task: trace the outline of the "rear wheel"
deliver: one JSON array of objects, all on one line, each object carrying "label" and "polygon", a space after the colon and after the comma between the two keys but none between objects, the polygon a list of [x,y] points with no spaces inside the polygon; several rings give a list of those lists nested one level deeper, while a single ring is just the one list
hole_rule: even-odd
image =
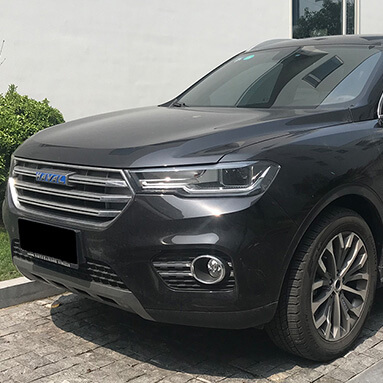
[{"label": "rear wheel", "polygon": [[323,213],[312,225],[304,237],[294,257],[282,291],[277,312],[273,320],[267,327],[269,335],[277,345],[288,351],[307,358],[320,361],[329,360],[341,355],[350,348],[360,332],[372,305],[377,276],[377,260],[375,244],[371,231],[365,221],[356,213],[350,210],[338,208]]}]

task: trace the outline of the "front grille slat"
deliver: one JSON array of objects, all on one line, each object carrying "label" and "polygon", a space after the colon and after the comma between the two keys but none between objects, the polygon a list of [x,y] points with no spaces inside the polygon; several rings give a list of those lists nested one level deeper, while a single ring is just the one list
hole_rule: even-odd
[{"label": "front grille slat", "polygon": [[104,180],[100,178],[92,177],[87,177],[71,176],[70,179],[71,182],[76,184],[89,185],[97,186],[110,187],[119,187],[126,188],[126,182],[124,181],[112,180]]},{"label": "front grille slat", "polygon": [[179,278],[192,277],[192,275],[190,272],[180,271],[161,271],[160,274],[163,278],[169,278],[174,277]]},{"label": "front grille slat", "polygon": [[[91,225],[106,224],[117,217],[132,200],[133,192],[122,170],[116,169],[109,169],[36,161],[16,158],[12,174],[14,188],[17,200],[21,208],[34,213],[75,220],[87,223]],[[48,172],[54,174],[67,174],[68,185],[60,185],[52,183],[36,181],[36,175],[38,171]]]},{"label": "front grille slat", "polygon": [[95,193],[91,193],[82,191],[70,190],[65,190],[55,189],[47,187],[37,184],[32,184],[27,182],[21,181],[17,181],[15,184],[16,189],[19,189],[33,192],[43,194],[49,194],[62,197],[99,202],[118,202],[125,203],[129,201],[130,197],[126,195],[112,195]]},{"label": "front grille slat", "polygon": [[35,177],[35,170],[23,168],[21,167],[15,166],[13,170],[14,173],[18,175],[28,176]]},{"label": "front grille slat", "polygon": [[107,210],[101,211],[93,209],[85,208],[81,207],[77,207],[73,205],[65,204],[66,205],[56,202],[51,202],[45,201],[41,199],[28,197],[24,196],[19,196],[18,198],[19,202],[39,207],[48,208],[52,209],[71,213],[97,217],[109,217],[113,218],[117,216],[120,212],[120,211]]}]

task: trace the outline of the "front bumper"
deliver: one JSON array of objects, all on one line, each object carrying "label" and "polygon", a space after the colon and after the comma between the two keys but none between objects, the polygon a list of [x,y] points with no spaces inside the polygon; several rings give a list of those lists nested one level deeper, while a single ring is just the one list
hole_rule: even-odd
[{"label": "front bumper", "polygon": [[[63,221],[49,217],[44,218],[15,208],[8,194],[3,209],[3,218],[11,240],[14,263],[23,274],[32,279],[39,279],[89,297],[136,313],[146,319],[164,322],[209,327],[232,328],[244,328],[261,325],[271,320],[274,314],[285,272],[284,268],[286,251],[296,230],[294,224],[274,200],[266,194],[260,197],[224,198],[220,199],[180,198],[172,195],[158,196],[136,196],[134,201],[108,227],[92,228],[78,222]],[[18,218],[28,219],[43,223],[78,230],[81,238],[80,268],[91,262],[98,262],[109,266],[123,283],[124,288],[82,278],[81,274],[71,273],[69,268],[21,256],[14,250],[19,240]],[[235,286],[229,289],[186,290],[169,287],[155,270],[152,262],[159,254],[163,258],[184,254],[215,254],[230,258],[234,269]]]}]

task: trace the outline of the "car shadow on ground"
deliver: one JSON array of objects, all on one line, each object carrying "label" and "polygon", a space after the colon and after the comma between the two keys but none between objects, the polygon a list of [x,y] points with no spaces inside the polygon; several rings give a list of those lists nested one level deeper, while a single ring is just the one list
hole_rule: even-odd
[{"label": "car shadow on ground", "polygon": [[[162,324],[144,320],[136,315],[72,294],[60,296],[52,305],[51,316],[54,324],[61,329],[93,344],[118,353],[129,359],[131,364],[144,362],[160,368],[177,372],[184,372],[201,376],[212,376],[223,377],[236,374],[237,379],[266,378],[276,374],[285,373],[289,375],[295,371],[301,370],[317,372],[323,370],[337,362],[321,363],[312,362],[286,353],[277,348],[268,337],[265,331],[252,329],[240,330],[225,330]],[[364,330],[355,347],[374,335],[383,325],[383,290],[378,290],[372,313]]]}]

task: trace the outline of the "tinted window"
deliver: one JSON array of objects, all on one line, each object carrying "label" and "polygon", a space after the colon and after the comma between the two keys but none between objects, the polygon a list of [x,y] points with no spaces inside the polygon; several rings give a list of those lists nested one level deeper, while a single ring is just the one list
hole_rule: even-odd
[{"label": "tinted window", "polygon": [[322,105],[327,105],[345,102],[350,101],[354,99],[360,94],[363,89],[364,84],[366,83],[373,70],[376,66],[383,53],[379,52],[371,56],[362,63],[335,87],[334,89],[326,98],[322,103]]},{"label": "tinted window", "polygon": [[219,68],[185,94],[179,101],[188,106],[245,107],[252,108],[293,107],[315,107],[351,101],[360,94],[372,72],[380,60],[382,53],[376,49],[365,46],[307,46],[252,52],[240,55]]}]

